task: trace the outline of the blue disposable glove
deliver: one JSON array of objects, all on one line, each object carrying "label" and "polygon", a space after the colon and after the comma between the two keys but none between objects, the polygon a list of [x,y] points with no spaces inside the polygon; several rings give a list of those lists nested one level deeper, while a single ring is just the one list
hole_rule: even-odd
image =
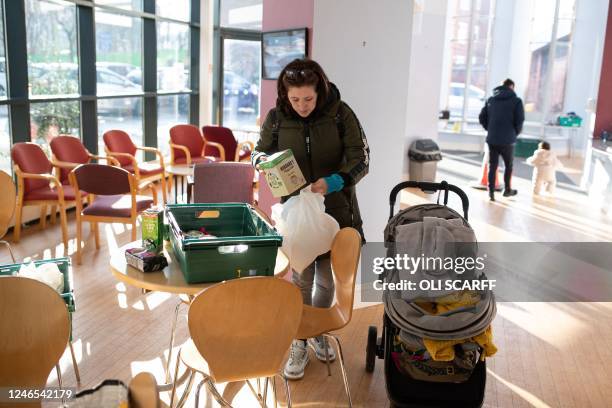
[{"label": "blue disposable glove", "polygon": [[342,190],[344,186],[344,180],[339,174],[335,173],[327,177],[324,177],[325,182],[326,181],[328,189],[327,190],[327,194],[328,194]]}]

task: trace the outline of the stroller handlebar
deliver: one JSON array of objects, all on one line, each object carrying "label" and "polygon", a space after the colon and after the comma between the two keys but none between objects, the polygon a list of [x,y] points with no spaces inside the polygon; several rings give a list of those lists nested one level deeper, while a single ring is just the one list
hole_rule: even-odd
[{"label": "stroller handlebar", "polygon": [[430,182],[406,181],[398,184],[391,191],[389,199],[390,207],[390,213],[389,218],[393,217],[394,207],[398,193],[402,190],[408,188],[419,188],[421,191],[433,193],[442,190],[445,192],[444,197],[444,205],[446,206],[448,202],[448,194],[450,190],[460,197],[462,203],[463,215],[466,221],[468,220],[469,200],[464,191],[458,187],[445,181],[438,183]]}]

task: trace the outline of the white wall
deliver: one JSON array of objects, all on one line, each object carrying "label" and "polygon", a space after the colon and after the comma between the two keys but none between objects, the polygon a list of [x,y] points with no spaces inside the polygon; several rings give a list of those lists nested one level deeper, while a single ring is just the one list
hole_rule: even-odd
[{"label": "white wall", "polygon": [[596,98],[598,91],[601,68],[608,7],[609,0],[576,0],[576,18],[567,81],[564,106],[566,111],[574,111],[584,119],[586,115],[587,99]]},{"label": "white wall", "polygon": [[445,0],[425,1],[415,3],[421,7],[415,7],[414,21],[410,51],[410,63],[408,85],[408,96],[406,116],[406,134],[404,150],[404,161],[403,174],[406,179],[408,175],[408,168],[407,151],[410,143],[416,139],[425,138],[436,140],[438,136],[438,118],[440,103],[442,83],[439,78],[447,78],[446,85],[451,71],[443,69],[448,58],[445,54],[445,45],[448,44],[446,35],[448,2]]},{"label": "white wall", "polygon": [[[323,66],[331,81],[337,84],[344,100],[351,106],[358,116],[367,135],[371,151],[370,173],[359,184],[357,188],[366,237],[370,241],[381,241],[388,214],[388,195],[392,187],[401,180],[406,130],[406,115],[408,104],[413,2],[405,0],[315,0],[314,6],[313,41],[313,58]],[[431,79],[432,85],[438,86],[438,77]]]}]

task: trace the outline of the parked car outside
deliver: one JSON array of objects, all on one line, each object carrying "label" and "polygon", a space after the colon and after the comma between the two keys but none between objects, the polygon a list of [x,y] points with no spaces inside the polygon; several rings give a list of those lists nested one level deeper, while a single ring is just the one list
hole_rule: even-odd
[{"label": "parked car outside", "polygon": [[[450,112],[451,117],[461,117],[463,109],[464,101],[465,83],[451,82],[449,87],[448,96],[448,109]],[[485,102],[485,91],[473,85],[469,85],[467,93],[468,102],[467,109],[467,117],[477,118]]]},{"label": "parked car outside", "polygon": [[223,74],[223,82],[224,106],[224,110],[228,110],[233,108],[231,102],[232,98],[236,98],[238,112],[247,113],[253,113],[256,111],[258,102],[258,88],[256,84],[251,83],[237,74],[226,69]]}]

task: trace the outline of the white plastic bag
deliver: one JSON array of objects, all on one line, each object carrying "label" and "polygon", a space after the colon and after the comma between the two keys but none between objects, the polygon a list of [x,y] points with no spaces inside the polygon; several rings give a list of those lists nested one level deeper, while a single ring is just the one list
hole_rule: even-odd
[{"label": "white plastic bag", "polygon": [[292,268],[297,272],[301,272],[316,259],[316,257],[329,251],[333,240],[339,229],[339,225],[333,217],[325,213],[324,198],[321,194],[311,192],[309,188],[304,188],[297,197],[296,195],[283,204],[275,204],[272,208],[272,218],[278,231],[283,237],[283,250],[288,257]]},{"label": "white plastic bag", "polygon": [[52,263],[47,263],[41,264],[37,267],[32,261],[31,263],[22,265],[18,273],[19,276],[34,279],[46,284],[55,290],[60,294],[62,294],[64,290],[64,279],[63,275],[56,264]]}]

